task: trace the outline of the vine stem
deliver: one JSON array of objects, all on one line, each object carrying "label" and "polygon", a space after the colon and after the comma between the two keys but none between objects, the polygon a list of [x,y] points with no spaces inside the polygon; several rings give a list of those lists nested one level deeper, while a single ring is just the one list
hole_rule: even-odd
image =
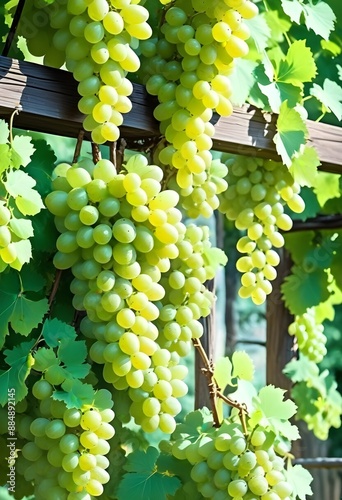
[{"label": "vine stem", "polygon": [[124,159],[124,154],[127,143],[123,138],[121,138],[118,145],[119,147],[116,148],[115,161],[115,165],[117,172],[120,172]]},{"label": "vine stem", "polygon": [[244,434],[248,436],[246,421],[247,409],[245,404],[233,400],[222,393],[214,377],[214,366],[213,361],[209,359],[201,343],[200,339],[192,339],[193,345],[198,352],[203,362],[204,366],[201,370],[203,374],[207,377],[209,393],[212,408],[214,427],[220,427],[221,424],[217,407],[217,397],[230,406],[237,409],[243,430]]},{"label": "vine stem", "polygon": [[93,142],[91,143],[92,151],[93,161],[95,164],[99,161],[101,160],[101,154],[100,150],[99,145]]},{"label": "vine stem", "polygon": [[14,117],[18,114],[19,114],[22,109],[22,105],[18,104],[12,114],[11,114],[9,126],[10,132],[10,142],[12,146],[13,144],[13,129]]},{"label": "vine stem", "polygon": [[80,154],[85,132],[82,128],[79,132],[77,140],[74,154],[73,159],[73,163],[75,163],[77,162],[80,155]]},{"label": "vine stem", "polygon": [[117,161],[116,156],[117,147],[117,143],[116,141],[112,143],[111,142],[109,149],[110,160],[113,164],[116,169],[117,164],[116,166]]}]

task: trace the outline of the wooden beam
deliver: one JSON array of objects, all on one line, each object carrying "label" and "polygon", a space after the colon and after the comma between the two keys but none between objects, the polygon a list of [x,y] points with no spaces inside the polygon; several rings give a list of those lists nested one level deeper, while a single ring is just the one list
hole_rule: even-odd
[{"label": "wooden beam", "polygon": [[[44,132],[63,136],[76,137],[81,126],[83,116],[77,109],[78,96],[77,85],[71,74],[65,71],[0,56],[0,116],[8,117],[17,105],[22,105],[22,111],[15,121],[15,127]],[[255,108],[247,105],[241,108],[235,108],[233,115],[227,118],[214,117],[215,128],[214,149],[221,151],[279,160],[273,141],[276,130],[276,116],[265,114]],[[133,110],[124,116],[124,122],[121,128],[121,136],[128,139],[158,138],[159,134],[158,122],[153,118],[154,98],[148,95],[143,86],[135,84],[132,98]],[[342,128],[326,124],[307,121],[311,144],[317,148],[322,164],[322,170],[338,173],[342,173]]]}]

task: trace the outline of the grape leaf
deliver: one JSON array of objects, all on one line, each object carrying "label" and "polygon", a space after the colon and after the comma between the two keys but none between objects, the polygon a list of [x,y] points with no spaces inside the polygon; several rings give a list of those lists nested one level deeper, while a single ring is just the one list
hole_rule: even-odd
[{"label": "grape leaf", "polygon": [[314,188],[314,191],[317,196],[318,202],[322,207],[326,202],[328,200],[335,197],[340,197],[339,181],[339,177],[335,174],[324,172],[318,172]]},{"label": "grape leaf", "polygon": [[249,355],[244,351],[235,351],[232,356],[233,372],[233,376],[247,381],[252,381],[254,376],[254,370],[255,370],[253,362]]},{"label": "grape leaf", "polygon": [[290,18],[292,22],[294,22],[298,24],[300,24],[300,19],[303,11],[302,4],[297,0],[281,0],[281,4],[284,11]]},{"label": "grape leaf", "polygon": [[[303,88],[303,83],[311,81],[315,77],[317,69],[312,52],[305,44],[306,40],[296,40],[289,48],[285,58],[281,60],[276,72],[276,81],[294,85]],[[304,60],[306,64],[302,64]]]},{"label": "grape leaf", "polygon": [[4,184],[8,192],[15,200],[17,206],[21,213],[25,215],[34,215],[40,212],[41,209],[45,207],[39,194],[36,190],[32,189],[36,184],[36,181],[26,173],[21,170],[10,171],[7,176],[7,180]]},{"label": "grape leaf", "polygon": [[334,57],[340,55],[342,50],[340,46],[330,40],[321,40],[321,45],[322,49],[328,51]]},{"label": "grape leaf", "polygon": [[52,149],[45,140],[34,140],[33,142],[35,150],[30,163],[25,170],[36,182],[36,189],[43,198],[51,191],[51,173],[56,160],[56,155]]},{"label": "grape leaf", "polygon": [[315,236],[315,231],[304,231],[302,232],[297,232],[289,233],[285,235],[285,245],[286,249],[290,251],[292,260],[295,264],[300,265],[308,251],[312,249],[312,241]]},{"label": "grape leaf", "polygon": [[56,248],[55,242],[59,234],[54,223],[54,217],[48,210],[44,210],[34,216],[33,221],[34,235],[31,241],[34,249],[43,252],[55,253]]},{"label": "grape leaf", "polygon": [[230,98],[233,104],[237,106],[242,106],[246,102],[251,89],[255,83],[254,69],[257,67],[257,63],[243,58],[238,58],[234,63],[234,70],[230,76],[229,74],[229,79],[231,83],[232,93]]},{"label": "grape leaf", "polygon": [[[257,413],[261,411],[262,418],[258,417],[258,422],[262,425],[271,428],[276,434],[280,434],[291,441],[299,438],[299,433],[297,427],[290,424],[289,420],[296,412],[297,407],[293,401],[289,400],[283,400],[285,391],[272,385],[268,385],[260,390],[256,399],[255,409]],[[251,415],[252,421],[254,412]]]},{"label": "grape leaf", "polygon": [[236,401],[246,405],[249,414],[251,413],[254,407],[255,399],[257,395],[257,391],[253,384],[249,381],[241,379],[239,378],[236,391],[230,394],[231,398]]},{"label": "grape leaf", "polygon": [[287,100],[281,104],[276,126],[277,132],[273,139],[278,153],[282,158],[284,165],[291,166],[293,156],[300,151],[301,147],[305,142],[308,133],[307,128],[300,114],[294,109],[288,107]]},{"label": "grape leaf", "polygon": [[65,370],[68,374],[69,377],[78,378],[82,379],[86,377],[89,372],[90,368],[90,364],[83,364],[87,356],[88,352],[85,341],[76,341],[72,339],[63,339],[60,344],[58,351],[58,357],[61,362],[65,365]]},{"label": "grape leaf", "polygon": [[182,439],[186,437],[193,440],[197,439],[200,434],[208,428],[212,427],[213,421],[211,411],[205,407],[199,410],[196,410],[186,415],[183,423],[178,424],[173,434],[173,438],[176,440],[182,438]]},{"label": "grape leaf", "polygon": [[18,273],[13,271],[6,274],[0,274],[0,347],[2,347],[6,336],[9,332],[9,322],[16,332],[26,336],[41,322],[49,307],[47,299],[43,299],[36,301],[31,300],[26,297],[25,293],[30,290],[29,280],[27,283],[28,288],[25,288],[25,283],[22,281],[24,289],[21,286]]},{"label": "grape leaf", "polygon": [[35,149],[31,141],[31,136],[22,136],[16,135],[13,139],[11,146],[12,146],[11,155],[11,162],[12,166],[16,169],[21,166],[26,167],[30,162]]},{"label": "grape leaf", "polygon": [[206,249],[203,255],[209,266],[215,271],[221,266],[225,266],[228,260],[228,259],[223,250],[222,250],[218,248],[213,247]]},{"label": "grape leaf", "polygon": [[32,248],[31,243],[29,240],[25,239],[17,242],[13,242],[13,245],[15,249],[17,256],[15,260],[11,263],[11,267],[19,271],[21,270],[24,264],[29,262],[32,256]]},{"label": "grape leaf", "polygon": [[276,10],[269,10],[264,13],[267,23],[271,30],[271,40],[277,42],[282,42],[284,39],[284,35],[288,32],[291,27],[291,23],[286,19],[279,16],[279,12]]},{"label": "grape leaf", "polygon": [[291,108],[295,106],[298,101],[300,101],[302,90],[298,87],[291,84],[279,82],[273,82],[264,86],[260,83],[257,83],[261,91],[268,99],[271,109],[275,113],[279,113],[282,102],[287,101]]},{"label": "grape leaf", "polygon": [[284,367],[283,371],[294,383],[304,381],[311,381],[315,379],[319,374],[319,369],[316,363],[311,361],[305,356],[301,354],[299,358],[292,360]]},{"label": "grape leaf", "polygon": [[42,347],[44,348],[39,348],[34,355],[35,364],[34,365],[35,370],[38,371],[43,372],[47,370],[50,366],[59,365],[59,361],[53,349]]},{"label": "grape leaf", "polygon": [[34,232],[33,231],[32,221],[27,219],[18,219],[14,217],[12,217],[9,223],[9,225],[13,233],[22,239],[27,239],[33,236]]},{"label": "grape leaf", "polygon": [[168,495],[173,495],[181,485],[180,480],[176,477],[172,477],[166,473],[160,473],[155,465],[159,455],[159,451],[155,448],[150,446],[145,452],[138,450],[128,455],[126,464],[124,468],[130,472],[126,473],[123,477],[119,485],[117,492],[117,496],[118,500],[126,500],[129,498],[133,498],[137,500],[145,500],[146,498],[162,500],[167,500]]},{"label": "grape leaf", "polygon": [[251,38],[254,42],[256,46],[258,52],[261,53],[268,45],[268,41],[271,36],[271,31],[269,26],[263,13],[251,19],[246,20],[245,22],[249,29]]},{"label": "grape leaf", "polygon": [[292,159],[292,163],[289,169],[290,172],[297,183],[302,186],[307,186],[311,187],[315,182],[317,175],[317,168],[321,163],[317,153],[316,149],[312,147],[305,146],[301,152]]},{"label": "grape leaf", "polygon": [[2,119],[0,119],[0,142],[1,144],[5,144],[8,142],[9,136],[9,127],[6,121]]},{"label": "grape leaf", "polygon": [[10,367],[7,371],[1,370],[0,373],[0,405],[4,406],[8,401],[8,389],[15,389],[15,401],[18,402],[22,400],[27,394],[28,390],[25,384],[25,381],[31,370],[33,363],[31,352],[31,349],[36,341],[33,338],[31,341],[22,343],[11,350],[5,350],[4,354],[6,358],[6,362]]},{"label": "grape leaf", "polygon": [[334,30],[335,20],[336,22],[336,17],[333,11],[326,1],[319,1],[315,4],[310,0],[308,4],[303,5],[303,9],[305,17],[306,23],[307,28],[312,30],[326,40],[328,40],[331,32]]},{"label": "grape leaf", "polygon": [[104,389],[101,389],[96,392],[93,403],[96,408],[101,411],[108,408],[112,408],[113,404],[112,394],[108,390]]},{"label": "grape leaf", "polygon": [[294,490],[293,494],[301,500],[305,500],[307,495],[312,495],[313,493],[311,489],[310,485],[313,479],[310,473],[300,465],[296,464],[298,465],[293,466],[289,466],[285,474],[287,479],[289,483],[293,486]]},{"label": "grape leaf", "polygon": [[329,296],[328,285],[328,276],[326,272],[319,268],[310,273],[305,272],[300,266],[293,266],[291,270],[292,274],[286,277],[281,287],[281,291],[286,305],[292,314],[297,315],[303,314],[307,308],[317,305],[323,301],[327,300]]},{"label": "grape leaf", "polygon": [[91,405],[95,397],[94,389],[91,385],[82,383],[79,379],[66,379],[61,386],[63,390],[57,391],[52,394],[53,399],[65,402],[67,408],[77,408],[81,409],[85,405]]},{"label": "grape leaf", "polygon": [[220,357],[215,361],[214,372],[214,378],[219,388],[223,392],[228,385],[232,385],[232,363],[228,357]]},{"label": "grape leaf", "polygon": [[1,174],[6,170],[7,170],[10,165],[10,149],[8,145],[6,144],[0,144],[0,156],[1,160],[0,169],[0,174]]},{"label": "grape leaf", "polygon": [[48,346],[53,347],[57,347],[63,339],[74,340],[76,337],[76,331],[72,326],[65,323],[61,321],[56,318],[45,320],[42,330],[42,334]]},{"label": "grape leaf", "polygon": [[330,6],[325,1],[319,1],[314,4],[309,0],[309,4],[304,4],[299,0],[280,0],[284,11],[294,23],[300,24],[301,15],[304,15],[306,27],[313,30],[318,35],[325,39],[328,39],[331,32],[334,28],[334,24],[336,19],[335,15]]},{"label": "grape leaf", "polygon": [[323,87],[319,86],[320,85],[314,83],[312,88],[310,90],[310,94],[315,97],[318,101],[322,103],[325,108],[336,116],[338,120],[342,120],[342,87],[335,82],[326,78],[323,83]]}]

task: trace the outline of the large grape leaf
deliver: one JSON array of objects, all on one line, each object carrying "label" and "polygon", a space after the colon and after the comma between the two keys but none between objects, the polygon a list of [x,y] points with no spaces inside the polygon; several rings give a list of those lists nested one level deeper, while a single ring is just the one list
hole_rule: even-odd
[{"label": "large grape leaf", "polygon": [[300,151],[301,147],[305,143],[308,133],[306,125],[299,113],[294,109],[289,107],[287,101],[284,101],[280,108],[276,126],[277,132],[274,137],[273,140],[276,146],[276,150],[281,157],[285,165],[291,166],[293,156]]},{"label": "large grape leaf", "polygon": [[293,466],[289,466],[285,474],[288,481],[294,488],[294,495],[301,500],[305,500],[307,497],[307,495],[312,495],[312,491],[310,485],[313,479],[309,471],[305,469],[300,465],[296,464],[298,465]]},{"label": "large grape leaf", "polygon": [[287,33],[291,27],[291,23],[285,18],[279,16],[279,11],[275,10],[268,9],[264,14],[267,22],[271,30],[271,40],[277,42],[282,42],[284,39],[284,34],[288,34]]},{"label": "large grape leaf", "polygon": [[300,355],[299,359],[295,359],[286,364],[283,370],[284,373],[289,376],[294,383],[305,381],[312,382],[316,379],[319,374],[319,369],[316,363],[312,362],[305,355]]},{"label": "large grape leaf", "polygon": [[257,63],[243,58],[238,58],[234,63],[234,70],[229,77],[231,83],[232,89],[232,94],[230,98],[233,104],[237,106],[242,106],[246,102],[249,95],[251,89],[255,83],[255,78],[254,71],[257,66]]},{"label": "large grape leaf", "polygon": [[[276,72],[276,81],[291,84],[303,88],[303,83],[311,81],[315,77],[317,69],[312,52],[309,47],[306,46],[306,40],[297,40],[293,42],[289,48],[285,58],[281,60]],[[304,60],[306,64],[302,64]]]},{"label": "large grape leaf", "polygon": [[146,498],[162,500],[167,500],[168,495],[173,495],[181,485],[180,481],[177,477],[168,475],[170,473],[162,473],[157,470],[156,463],[160,452],[155,447],[150,447],[145,451],[138,450],[128,455],[126,465],[123,467],[129,472],[124,475],[119,485],[117,492],[117,496],[118,500],[126,500],[129,498],[133,498],[137,500],[145,500]]},{"label": "large grape leaf", "polygon": [[32,189],[36,184],[36,181],[26,173],[21,170],[17,170],[15,171],[10,171],[7,175],[7,179],[4,184],[9,194],[13,197],[20,212],[25,215],[36,215],[43,208],[45,208],[40,195],[36,190]]},{"label": "large grape leaf", "polygon": [[196,410],[186,415],[183,423],[178,424],[172,436],[174,440],[188,438],[191,440],[197,439],[200,434],[213,426],[213,421],[212,414],[209,409],[205,407],[199,410]]},{"label": "large grape leaf", "polygon": [[47,345],[53,348],[58,346],[62,340],[74,340],[76,337],[76,333],[75,328],[61,321],[56,318],[45,320],[42,330],[42,335]]},{"label": "large grape leaf", "polygon": [[294,107],[299,100],[300,102],[301,98],[302,90],[297,86],[288,83],[278,82],[272,82],[266,85],[259,83],[258,84],[261,91],[268,99],[271,110],[275,113],[279,113],[281,105],[284,101],[287,101],[290,108]]},{"label": "large grape leaf", "polygon": [[335,82],[326,78],[323,83],[323,88],[319,85],[314,83],[313,86],[310,90],[310,94],[315,97],[318,101],[322,103],[324,107],[329,112],[333,113],[339,121],[342,119],[342,87]]},{"label": "large grape leaf", "polygon": [[0,373],[0,405],[4,406],[8,401],[8,389],[15,389],[15,401],[18,402],[22,400],[27,394],[28,390],[26,386],[25,381],[31,370],[34,361],[31,354],[31,350],[35,342],[35,338],[30,341],[22,343],[11,350],[5,350],[4,352],[6,364],[10,367],[7,371],[1,370]]},{"label": "large grape leaf", "polygon": [[62,390],[56,391],[52,394],[53,399],[65,402],[67,408],[77,408],[81,409],[85,405],[91,405],[95,397],[95,393],[93,388],[90,384],[86,384],[77,379],[69,379],[71,378],[65,380],[62,384]]},{"label": "large grape leaf", "polygon": [[22,269],[23,265],[29,263],[32,256],[32,247],[31,243],[28,239],[24,239],[17,242],[13,242],[13,246],[14,246],[16,253],[16,257],[15,261],[11,263],[11,267],[19,271]]},{"label": "large grape leaf", "polygon": [[30,163],[25,170],[36,182],[36,189],[43,198],[51,191],[51,175],[56,159],[56,155],[48,143],[44,140],[34,140],[33,142],[35,150]]},{"label": "large grape leaf", "polygon": [[319,1],[314,3],[310,0],[305,4],[300,0],[281,0],[281,4],[285,13],[288,15],[293,22],[300,24],[301,17],[303,13],[306,26],[308,29],[312,29],[315,33],[325,39],[328,39],[331,32],[334,28],[334,25],[336,18],[334,13],[330,6],[324,1]]},{"label": "large grape leaf", "polygon": [[291,270],[291,275],[286,277],[281,287],[281,291],[286,305],[292,314],[297,315],[303,314],[307,308],[314,306],[328,299],[329,295],[328,286],[328,275],[323,269],[317,268],[311,273],[305,272],[302,267],[297,266],[293,266]]},{"label": "large grape leaf", "polygon": [[272,385],[268,385],[260,390],[255,402],[255,409],[251,414],[250,422],[253,427],[257,423],[273,430],[276,434],[280,434],[291,441],[299,438],[299,433],[297,427],[290,424],[289,420],[296,412],[297,407],[294,402],[288,399],[284,401],[284,397],[285,391]]},{"label": "large grape leaf", "polygon": [[27,292],[36,291],[36,273],[32,272],[32,281],[24,274],[19,280],[19,274],[13,270],[8,273],[0,275],[0,348],[4,345],[5,337],[9,332],[9,323],[15,332],[27,336],[42,321],[44,316],[47,312],[49,307],[46,297],[40,300],[33,300],[27,297]]},{"label": "large grape leaf", "polygon": [[307,186],[311,187],[315,182],[317,175],[317,168],[321,163],[317,151],[312,147],[305,146],[303,150],[297,155],[293,158],[292,163],[289,169],[295,181],[301,186]]},{"label": "large grape leaf", "polygon": [[70,339],[63,339],[60,344],[58,350],[58,357],[65,368],[65,371],[68,375],[68,377],[78,378],[82,379],[86,377],[90,369],[90,365],[84,362],[87,356],[88,352],[85,341],[77,341]]},{"label": "large grape leaf", "polygon": [[112,408],[113,404],[113,402],[112,395],[110,391],[106,389],[101,389],[96,392],[93,402],[96,408],[101,411],[108,408]]},{"label": "large grape leaf", "polygon": [[251,19],[245,21],[250,31],[250,35],[256,46],[258,53],[262,53],[264,49],[268,47],[268,41],[271,36],[271,30],[269,26],[263,13]]},{"label": "large grape leaf", "polygon": [[244,351],[235,351],[232,356],[233,372],[233,377],[234,377],[248,381],[252,381],[254,377],[254,373],[255,369],[253,362],[249,355]]},{"label": "large grape leaf", "polygon": [[30,162],[35,149],[31,141],[31,137],[29,136],[16,135],[13,140],[11,144],[11,165],[16,169],[21,166],[26,167]]}]

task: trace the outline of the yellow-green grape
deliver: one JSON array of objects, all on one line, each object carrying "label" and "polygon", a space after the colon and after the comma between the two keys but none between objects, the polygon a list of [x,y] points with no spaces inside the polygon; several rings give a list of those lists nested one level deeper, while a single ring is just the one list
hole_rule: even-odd
[{"label": "yellow-green grape", "polygon": [[240,5],[232,6],[222,2],[216,8],[209,2],[200,2],[192,1],[186,9],[179,3],[166,9],[162,25],[157,35],[157,42],[154,49],[150,43],[141,43],[141,50],[143,55],[141,73],[148,92],[158,97],[159,103],[154,111],[154,116],[160,123],[160,129],[166,140],[166,145],[158,148],[156,154],[160,163],[174,169],[174,176],[169,179],[168,186],[180,191],[180,200],[183,208],[190,217],[195,218],[199,216],[210,217],[219,205],[218,195],[227,189],[226,176],[226,167],[218,160],[213,160],[211,151],[213,143],[214,127],[210,122],[214,111],[223,116],[228,116],[234,111],[230,101],[231,89],[229,76],[233,69],[233,58],[247,56],[248,46],[245,40],[249,37],[248,27],[242,21],[256,15],[258,10],[255,5],[251,8],[240,9]]},{"label": "yellow-green grape", "polygon": [[321,323],[317,323],[315,308],[308,308],[304,314],[295,316],[295,321],[288,327],[289,334],[296,337],[299,351],[313,361],[317,363],[321,362],[327,351],[325,346],[327,339],[324,333],[324,327]]},{"label": "yellow-green grape", "polygon": [[297,211],[303,211],[304,203],[300,195],[300,187],[295,181],[285,165],[273,161],[240,157],[227,159],[228,174],[226,178],[228,189],[220,195],[220,203],[219,210],[225,214],[228,219],[234,221],[236,228],[247,233],[237,241],[237,250],[244,255],[237,260],[237,269],[242,273],[239,294],[242,298],[251,298],[256,305],[263,304],[272,289],[271,282],[276,278],[277,274],[275,267],[279,264],[279,256],[272,248],[281,248],[284,244],[284,238],[281,232],[290,230],[292,226],[292,221],[290,216],[284,212],[286,207],[293,208]]}]

